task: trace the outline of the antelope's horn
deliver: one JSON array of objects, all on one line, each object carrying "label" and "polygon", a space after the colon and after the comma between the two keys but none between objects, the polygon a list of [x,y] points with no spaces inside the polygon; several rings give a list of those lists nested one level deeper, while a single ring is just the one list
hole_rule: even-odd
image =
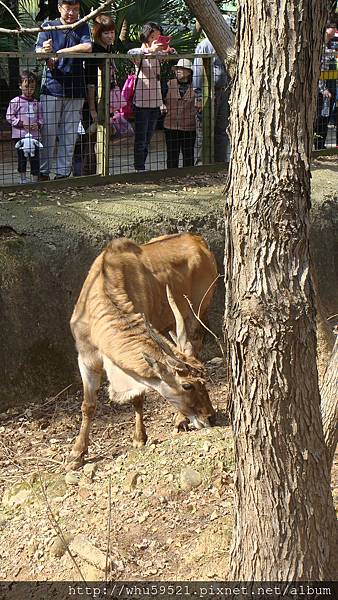
[{"label": "antelope's horn", "polygon": [[176,343],[177,347],[181,352],[190,353],[191,349],[191,345],[187,338],[187,335],[185,327],[184,320],[178,308],[171,291],[168,285],[166,285],[166,291],[169,304],[173,313],[175,317],[176,325],[176,336],[177,340]]}]

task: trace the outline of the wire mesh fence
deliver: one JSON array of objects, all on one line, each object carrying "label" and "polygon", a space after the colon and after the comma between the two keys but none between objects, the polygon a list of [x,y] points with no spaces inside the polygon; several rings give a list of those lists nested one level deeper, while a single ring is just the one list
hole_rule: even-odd
[{"label": "wire mesh fence", "polygon": [[207,54],[201,58],[199,92],[194,88],[193,73],[193,56],[174,56],[164,60],[157,56],[95,54],[77,55],[63,54],[61,58],[54,54],[0,53],[0,184],[10,185],[92,175],[113,175],[181,167],[193,167],[199,164],[213,164],[216,146],[219,155],[220,140],[215,140],[220,131],[223,142],[222,162],[229,162],[230,150],[226,130],[228,123],[228,89],[214,89],[212,63],[213,57]]},{"label": "wire mesh fence", "polygon": [[322,150],[336,148],[338,149],[338,89],[337,85],[338,77],[338,70],[329,69],[321,72],[321,77],[318,86],[317,107],[314,128],[314,146],[315,150]]},{"label": "wire mesh fence", "polygon": [[[106,176],[167,169],[228,162],[230,158],[230,145],[227,133],[229,114],[229,87],[215,87],[213,67],[214,55],[157,56],[143,56],[132,51],[128,55],[97,53],[58,56],[54,54],[16,53],[0,53],[0,185],[9,185],[94,175]],[[321,74],[318,90],[317,109],[314,126],[314,149],[338,148],[337,71],[326,71]]]}]

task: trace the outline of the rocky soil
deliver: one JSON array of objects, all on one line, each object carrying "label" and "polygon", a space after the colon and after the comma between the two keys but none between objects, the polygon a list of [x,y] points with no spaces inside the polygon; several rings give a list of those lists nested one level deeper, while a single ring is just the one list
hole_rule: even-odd
[{"label": "rocky soil", "polygon": [[150,397],[145,409],[145,421],[149,438],[145,449],[132,449],[133,412],[130,406],[108,406],[104,388],[93,430],[90,451],[86,465],[78,472],[65,473],[66,457],[79,427],[81,394],[71,395],[66,391],[40,405],[29,405],[25,411],[13,408],[1,415],[0,478],[2,502],[0,513],[2,578],[6,580],[66,580],[81,579],[80,571],[86,580],[105,580],[106,563],[111,577],[127,580],[187,580],[222,579],[226,576],[229,544],[232,526],[233,466],[231,433],[226,421],[227,389],[224,382],[225,373],[220,360],[214,359],[208,363],[209,383],[212,401],[218,412],[217,425],[213,429],[173,434],[172,409],[154,394]]},{"label": "rocky soil", "polygon": [[[233,524],[233,457],[231,432],[226,415],[227,398],[226,373],[219,358],[207,362],[210,395],[217,412],[217,425],[211,429],[174,434],[172,423],[173,411],[157,394],[152,394],[146,403],[145,420],[149,439],[145,448],[138,450],[132,449],[133,411],[129,405],[109,405],[105,387],[101,392],[97,416],[94,423],[88,460],[80,471],[65,473],[66,458],[79,427],[81,393],[71,394],[67,390],[39,405],[30,404],[25,411],[12,408],[2,415],[0,451],[0,524],[1,536],[0,559],[2,566],[1,579],[13,581],[51,581],[68,580],[104,581],[106,577],[121,580],[198,581],[227,579],[229,547]],[[338,508],[338,455],[333,470],[333,494]]]}]

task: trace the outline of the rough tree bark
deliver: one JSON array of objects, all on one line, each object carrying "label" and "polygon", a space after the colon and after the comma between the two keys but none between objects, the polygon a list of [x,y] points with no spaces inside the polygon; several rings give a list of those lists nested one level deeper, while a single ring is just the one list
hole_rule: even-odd
[{"label": "rough tree bark", "polygon": [[231,138],[232,151],[225,220],[226,227],[225,270],[225,332],[228,340],[232,379],[233,423],[237,469],[235,485],[235,524],[231,556],[231,578],[235,580],[331,580],[336,575],[335,532],[336,526],[321,415],[315,350],[316,344],[314,297],[309,261],[310,159],[321,42],[327,7],[325,0],[285,0],[281,2],[240,0],[238,16],[238,67],[232,98]]},{"label": "rough tree bark", "polygon": [[219,58],[224,61],[225,65],[230,76],[232,78],[235,72],[236,60],[235,37],[230,27],[223,18],[218,8],[213,0],[186,0],[186,3],[199,22],[208,37],[211,41]]},{"label": "rough tree bark", "polygon": [[330,472],[332,465],[335,451],[338,441],[338,429],[337,425],[338,421],[338,335],[337,335],[335,344],[330,361],[326,370],[321,391],[321,408],[322,418],[327,455],[328,466]]}]

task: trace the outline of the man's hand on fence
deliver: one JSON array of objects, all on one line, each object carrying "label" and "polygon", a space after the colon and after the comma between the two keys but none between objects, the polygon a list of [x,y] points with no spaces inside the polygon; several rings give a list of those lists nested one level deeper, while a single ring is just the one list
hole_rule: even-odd
[{"label": "man's hand on fence", "polygon": [[323,92],[323,97],[331,98],[332,94],[331,93],[328,89],[325,89]]},{"label": "man's hand on fence", "polygon": [[49,40],[45,40],[43,43],[41,51],[44,52],[53,52],[53,44],[52,39],[47,39]]}]

